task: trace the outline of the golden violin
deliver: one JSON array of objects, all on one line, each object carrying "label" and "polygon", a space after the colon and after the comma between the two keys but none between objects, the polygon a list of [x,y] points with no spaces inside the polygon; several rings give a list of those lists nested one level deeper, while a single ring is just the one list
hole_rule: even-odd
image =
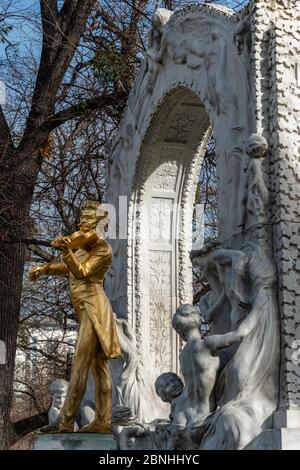
[{"label": "golden violin", "polygon": [[[73,250],[81,248],[82,249],[87,249],[93,245],[97,242],[98,238],[97,234],[95,230],[91,230],[87,232],[77,231],[72,234],[68,236],[60,236],[56,238],[51,242],[51,246],[62,251]],[[57,261],[55,258],[48,263],[32,268],[29,274],[29,280],[34,281],[41,276],[47,273],[48,268],[50,268],[52,263],[57,263]]]},{"label": "golden violin", "polygon": [[60,236],[56,238],[50,243],[53,248],[60,248],[64,247],[71,250],[81,248],[86,248],[90,245],[97,241],[98,237],[94,229],[88,232],[77,231],[72,234],[68,236]]}]

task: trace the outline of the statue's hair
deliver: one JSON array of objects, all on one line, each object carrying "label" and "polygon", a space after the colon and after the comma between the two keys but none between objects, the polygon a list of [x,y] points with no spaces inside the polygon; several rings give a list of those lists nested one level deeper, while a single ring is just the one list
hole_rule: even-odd
[{"label": "statue's hair", "polygon": [[92,200],[86,199],[88,200],[85,200],[81,207],[81,210],[95,210],[95,211],[101,206],[101,202],[100,201]]},{"label": "statue's hair", "polygon": [[155,382],[155,389],[158,396],[161,396],[160,391],[161,388],[163,391],[165,380],[165,379],[169,378],[173,378],[173,379],[178,381],[182,389],[183,389],[184,386],[182,381],[180,377],[175,373],[171,372],[161,374],[159,377],[158,376]]},{"label": "statue's hair", "polygon": [[184,309],[188,308],[191,310],[193,317],[192,319],[195,327],[199,327],[200,328],[202,322],[202,318],[199,311],[198,307],[190,304],[182,304],[177,310],[173,317],[172,321],[172,325],[173,327],[176,331],[184,336],[184,332],[182,330],[182,326],[178,321],[178,314],[181,314]]},{"label": "statue's hair", "polygon": [[51,394],[56,391],[61,390],[67,390],[69,383],[64,379],[55,379],[51,384],[49,388],[51,393]]},{"label": "statue's hair", "polygon": [[[109,223],[109,213],[105,205],[98,201],[94,200],[86,200],[81,207],[81,211],[84,210],[86,210],[95,211],[99,222],[101,220],[108,218],[107,223]],[[99,215],[99,212],[98,212],[100,208],[104,209],[104,214]]]},{"label": "statue's hair", "polygon": [[260,135],[262,134],[254,133],[256,134],[251,134],[249,138],[248,137],[247,150],[248,155],[251,151],[251,148],[259,148],[262,156],[267,152],[268,148],[268,143],[264,136]]}]

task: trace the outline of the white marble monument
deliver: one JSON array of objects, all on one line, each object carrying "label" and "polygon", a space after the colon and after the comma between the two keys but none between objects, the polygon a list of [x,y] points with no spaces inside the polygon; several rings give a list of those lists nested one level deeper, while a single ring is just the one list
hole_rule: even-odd
[{"label": "white marble monument", "polygon": [[181,431],[180,448],[208,449],[283,448],[300,448],[300,263],[299,259],[300,243],[300,194],[299,131],[300,109],[299,55],[300,49],[300,3],[296,0],[254,0],[240,13],[212,4],[192,5],[173,13],[160,9],[154,15],[148,50],[111,149],[110,174],[107,199],[122,214],[118,220],[118,239],[110,239],[116,256],[105,286],[117,316],[127,319],[133,330],[139,371],[146,390],[137,400],[152,403],[152,414],[145,421],[167,417],[168,411],[154,392],[155,380],[161,373],[171,371],[179,374],[179,358],[182,342],[172,326],[172,316],[179,306],[192,302],[191,232],[196,176],[212,130],[216,145],[220,234],[218,242],[192,253],[192,258],[212,288],[200,304],[201,315],[211,322],[210,336],[205,339],[206,346],[220,363],[214,383],[214,403],[205,419],[200,416],[196,426],[188,424]]}]

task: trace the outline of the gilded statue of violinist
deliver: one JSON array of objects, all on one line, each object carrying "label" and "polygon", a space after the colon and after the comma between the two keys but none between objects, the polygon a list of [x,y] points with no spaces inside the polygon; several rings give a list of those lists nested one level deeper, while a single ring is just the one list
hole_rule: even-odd
[{"label": "gilded statue of violinist", "polygon": [[108,360],[120,356],[121,352],[112,309],[103,289],[103,281],[106,273],[112,262],[112,249],[103,237],[108,215],[107,211],[100,203],[93,201],[86,201],[82,209],[79,230],[69,237],[63,236],[53,240],[52,246],[60,249],[62,253],[62,262],[53,262],[33,268],[30,273],[30,279],[35,280],[42,275],[56,275],[69,277],[69,281],[72,301],[80,327],[73,360],[70,380],[65,402],[56,423],[42,428],[42,432],[53,433],[64,433],[73,432],[75,418],[86,389],[89,368],[91,367],[95,381],[96,408],[94,422],[82,429],[83,432],[111,433],[112,384],[109,371]]}]

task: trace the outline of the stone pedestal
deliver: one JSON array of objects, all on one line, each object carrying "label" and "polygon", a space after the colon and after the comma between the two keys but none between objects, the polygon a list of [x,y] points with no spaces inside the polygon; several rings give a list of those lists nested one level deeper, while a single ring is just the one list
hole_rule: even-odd
[{"label": "stone pedestal", "polygon": [[266,430],[259,435],[245,450],[300,450],[300,428],[291,429],[285,428],[280,429],[274,429]]},{"label": "stone pedestal", "polygon": [[247,450],[300,450],[300,410],[278,410],[273,415],[273,429],[268,429],[262,432],[247,448]]},{"label": "stone pedestal", "polygon": [[295,410],[291,409],[287,410],[279,410],[273,413],[273,428],[278,429],[286,428],[291,429],[300,429],[300,409]]},{"label": "stone pedestal", "polygon": [[34,450],[108,450],[117,450],[117,443],[112,434],[77,433],[71,433],[69,434],[38,434],[34,447]]}]

